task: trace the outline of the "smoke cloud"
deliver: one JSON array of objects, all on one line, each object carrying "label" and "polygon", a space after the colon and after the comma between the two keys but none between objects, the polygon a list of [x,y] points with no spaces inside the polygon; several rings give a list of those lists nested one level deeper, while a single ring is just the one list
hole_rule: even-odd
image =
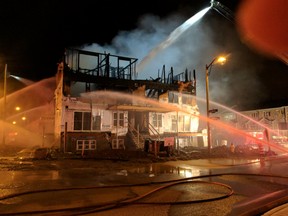
[{"label": "smoke cloud", "polygon": [[[196,73],[197,87],[197,96],[205,98],[205,64],[209,65],[212,60],[220,54],[230,54],[229,58],[226,64],[222,66],[214,64],[211,68],[211,73],[209,77],[210,95],[211,100],[229,107],[236,105],[237,109],[257,104],[268,97],[264,87],[260,80],[261,75],[257,71],[261,70],[263,63],[259,57],[242,44],[236,31],[235,25],[231,23],[219,14],[215,15],[216,12],[210,9],[206,15],[182,34],[170,45],[164,49],[156,51],[151,55],[151,51],[161,43],[166,40],[169,35],[173,31],[187,20],[185,17],[175,14],[165,18],[161,18],[150,14],[143,16],[139,21],[138,28],[130,31],[122,31],[113,39],[111,43],[103,46],[97,44],[83,45],[82,49],[97,52],[103,52],[136,58],[141,62],[148,54],[152,56],[138,74],[137,79],[144,79],[157,78],[160,70],[160,77],[163,65],[165,65],[167,75],[170,71],[173,66],[174,75],[182,73],[187,69],[192,72],[195,68]],[[199,106],[201,110],[201,104]]]}]

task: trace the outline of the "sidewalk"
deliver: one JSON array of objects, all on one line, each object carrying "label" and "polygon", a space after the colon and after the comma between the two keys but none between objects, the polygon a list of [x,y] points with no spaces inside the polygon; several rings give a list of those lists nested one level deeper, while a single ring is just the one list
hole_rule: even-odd
[{"label": "sidewalk", "polygon": [[269,193],[270,194],[261,195],[257,197],[253,197],[245,200],[236,204],[236,205],[232,210],[229,215],[230,216],[235,216],[233,215],[242,216],[250,216],[254,215],[269,216],[284,216],[288,215],[288,198],[287,193],[288,195],[288,189],[284,189],[286,190],[281,190]]},{"label": "sidewalk", "polygon": [[263,214],[263,216],[287,216],[288,214],[288,203],[281,205]]}]

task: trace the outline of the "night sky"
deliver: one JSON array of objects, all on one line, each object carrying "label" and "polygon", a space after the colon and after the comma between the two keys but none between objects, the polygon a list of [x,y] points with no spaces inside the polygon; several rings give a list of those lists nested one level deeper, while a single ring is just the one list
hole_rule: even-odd
[{"label": "night sky", "polygon": [[[57,64],[64,53],[65,48],[72,47],[90,50],[98,52],[105,52],[138,58],[140,62],[151,50],[168,37],[170,33],[192,16],[210,5],[210,1],[198,0],[184,0],[122,1],[108,0],[98,1],[45,0],[37,1],[15,0],[2,0],[0,18],[1,29],[0,40],[0,71],[4,71],[4,65],[8,64],[8,73],[36,81],[54,76],[57,70]],[[205,64],[209,64],[214,57],[220,53],[230,53],[229,60],[224,67],[213,66],[210,77],[210,88],[211,100],[241,109],[247,109],[259,107],[288,104],[288,66],[280,60],[264,56],[244,44],[239,36],[235,25],[215,10],[209,10],[200,21],[180,36],[174,44],[162,51],[153,59],[139,78],[157,78],[158,71],[164,65],[168,68],[173,67],[176,74],[186,70],[196,70],[197,84],[197,93],[200,97],[204,95],[205,82],[204,78]],[[221,3],[235,12],[240,1],[232,0],[221,1]]]}]

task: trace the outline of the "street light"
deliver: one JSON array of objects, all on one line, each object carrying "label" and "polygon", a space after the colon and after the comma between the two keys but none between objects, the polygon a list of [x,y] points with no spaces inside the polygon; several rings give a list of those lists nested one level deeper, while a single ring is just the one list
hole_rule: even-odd
[{"label": "street light", "polygon": [[209,98],[209,67],[211,71],[211,69],[212,65],[217,63],[223,65],[226,61],[226,57],[222,56],[221,56],[214,58],[210,64],[208,65],[206,65],[206,107],[207,125],[207,135],[208,153],[212,152],[211,151],[211,134],[209,118],[210,113]]}]

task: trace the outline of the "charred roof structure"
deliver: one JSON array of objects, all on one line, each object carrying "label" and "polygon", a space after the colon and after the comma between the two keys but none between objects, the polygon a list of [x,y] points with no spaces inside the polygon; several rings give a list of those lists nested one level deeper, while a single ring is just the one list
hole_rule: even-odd
[{"label": "charred roof structure", "polygon": [[[76,96],[84,90],[87,92],[98,90],[109,90],[127,92],[132,92],[140,87],[144,86],[147,91],[147,97],[157,97],[169,90],[179,91],[179,90],[192,95],[196,95],[196,82],[195,71],[191,72],[186,71],[175,75],[172,67],[167,76],[165,66],[163,66],[161,76],[154,79],[146,80],[138,80],[137,77],[136,67],[137,59],[135,58],[113,55],[109,53],[100,53],[74,49],[67,49],[64,58],[64,81],[65,85],[64,90],[64,95]],[[71,89],[72,85],[79,87],[78,92],[76,87],[73,92]]]}]

